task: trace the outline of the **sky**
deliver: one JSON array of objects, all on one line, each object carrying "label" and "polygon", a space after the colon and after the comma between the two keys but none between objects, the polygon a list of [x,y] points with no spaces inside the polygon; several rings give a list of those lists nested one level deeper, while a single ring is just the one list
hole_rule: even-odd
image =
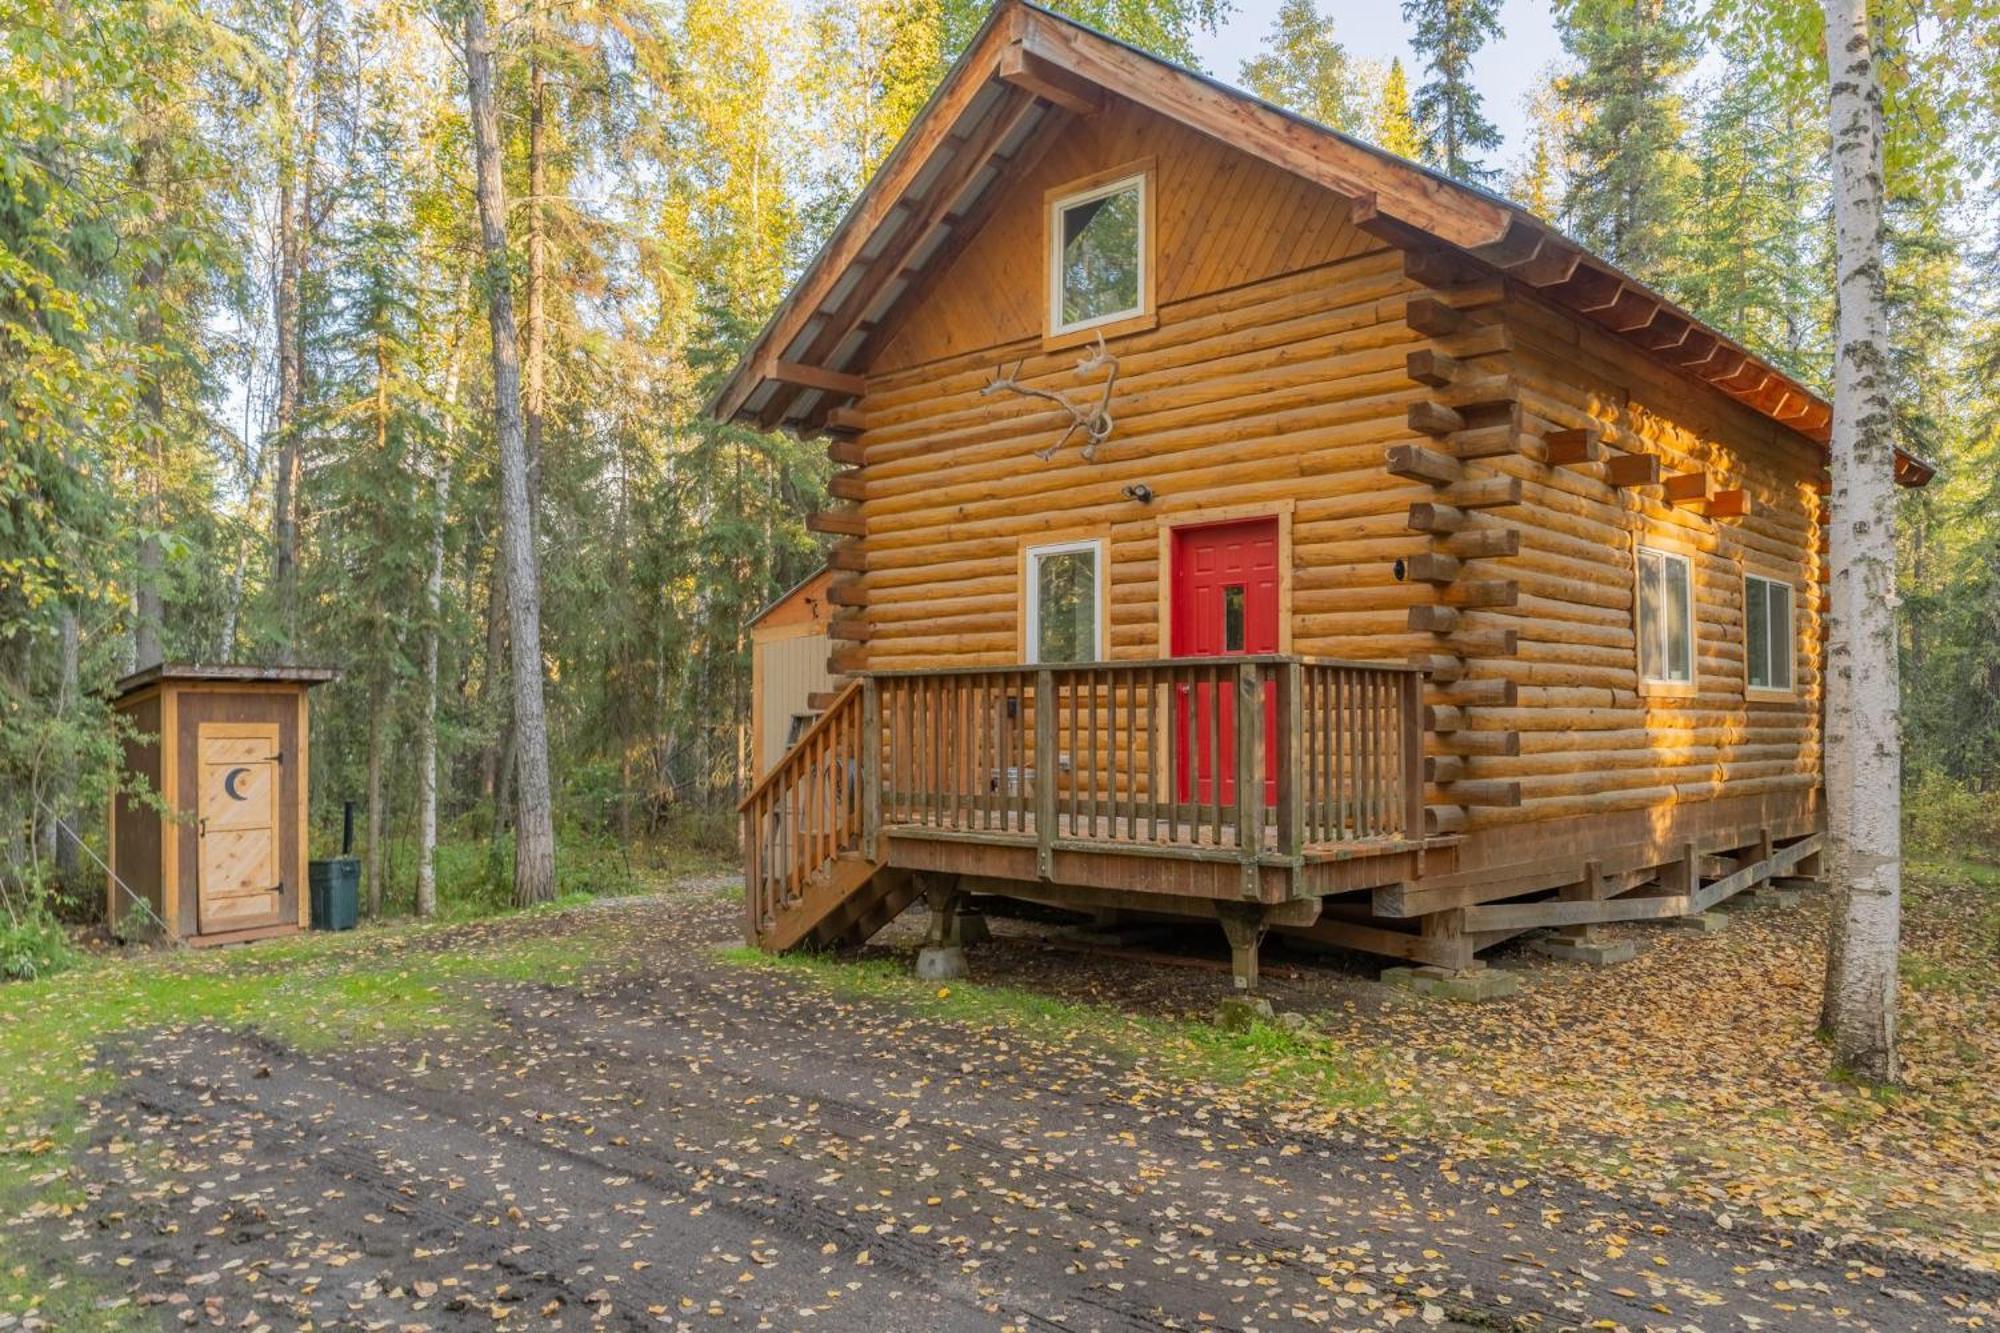
[{"label": "sky", "polygon": [[[1480,52],[1474,67],[1486,114],[1506,138],[1504,146],[1488,158],[1490,166],[1510,164],[1526,140],[1527,119],[1524,101],[1546,67],[1563,56],[1546,0],[1504,0],[1501,18],[1503,36]],[[1403,60],[1413,89],[1425,76],[1410,51],[1399,0],[1320,0],[1320,11],[1332,18],[1336,37],[1352,55],[1386,62],[1399,55]],[[1218,35],[1197,34],[1197,50],[1208,72],[1231,82],[1238,81],[1240,63],[1260,53],[1263,40],[1272,27],[1279,0],[1234,0],[1235,7]]]}]

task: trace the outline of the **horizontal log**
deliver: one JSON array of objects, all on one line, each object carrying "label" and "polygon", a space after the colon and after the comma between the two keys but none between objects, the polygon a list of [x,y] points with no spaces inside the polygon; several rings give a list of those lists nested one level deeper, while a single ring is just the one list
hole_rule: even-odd
[{"label": "horizontal log", "polygon": [[1463,416],[1453,409],[1429,400],[1421,400],[1410,405],[1407,412],[1407,424],[1412,431],[1433,436],[1444,436],[1464,429],[1466,424]]},{"label": "horizontal log", "polygon": [[1447,636],[1444,642],[1446,648],[1467,658],[1505,658],[1514,656],[1518,651],[1518,631],[1514,629],[1461,629]]},{"label": "horizontal log", "polygon": [[1454,582],[1461,575],[1462,563],[1452,556],[1434,553],[1422,553],[1407,558],[1405,562],[1407,577],[1413,581],[1442,585]]},{"label": "horizontal log", "polygon": [[1458,680],[1463,675],[1464,665],[1463,659],[1454,655],[1431,653],[1411,653],[1407,659],[1409,665],[1425,673],[1432,682],[1449,682]]},{"label": "horizontal log", "polygon": [[1744,489],[1730,489],[1717,492],[1710,497],[1706,509],[1707,516],[1711,518],[1741,518],[1749,516],[1752,511],[1752,500],[1749,492]]},{"label": "horizontal log", "polygon": [[1465,758],[1454,755],[1430,755],[1425,758],[1425,780],[1435,785],[1459,781],[1468,774],[1469,766]]},{"label": "horizontal log", "polygon": [[1406,372],[1411,379],[1419,383],[1435,387],[1445,386],[1453,382],[1461,372],[1461,364],[1455,359],[1433,348],[1419,348],[1408,353],[1406,359]]},{"label": "horizontal log", "polygon": [[1407,615],[1407,626],[1411,631],[1444,634],[1452,632],[1458,626],[1460,618],[1457,609],[1433,604],[1421,604],[1409,607]]},{"label": "horizontal log", "polygon": [[1709,480],[1705,471],[1667,476],[1661,480],[1662,494],[1667,500],[1676,504],[1687,504],[1707,500]]},{"label": "horizontal log", "polygon": [[1515,731],[1471,731],[1461,730],[1445,735],[1440,735],[1434,740],[1440,752],[1466,756],[1497,757],[1511,757],[1519,754],[1520,734]]},{"label": "horizontal log", "polygon": [[859,410],[851,406],[841,406],[831,409],[826,415],[823,428],[829,432],[839,434],[859,434],[863,429],[863,419]]},{"label": "horizontal log", "polygon": [[1612,457],[1605,463],[1604,480],[1614,487],[1635,487],[1659,484],[1661,474],[1661,461],[1657,455],[1625,453]]},{"label": "horizontal log", "polygon": [[856,537],[864,536],[866,529],[865,522],[860,512],[852,510],[836,510],[832,511],[819,511],[809,514],[806,519],[806,526],[809,531],[825,534]]},{"label": "horizontal log", "polygon": [[1464,559],[1513,557],[1519,554],[1522,534],[1518,528],[1492,527],[1454,533],[1444,538],[1440,545],[1447,554]]},{"label": "horizontal log", "polygon": [[1464,316],[1454,308],[1433,297],[1412,297],[1406,304],[1405,321],[1413,331],[1428,336],[1440,336],[1452,333],[1464,325]]},{"label": "horizontal log", "polygon": [[1446,487],[1438,498],[1445,503],[1461,509],[1474,509],[1500,507],[1519,504],[1522,499],[1522,483],[1518,477],[1498,476],[1471,480],[1460,480]]},{"label": "horizontal log", "polygon": [[827,552],[826,561],[829,567],[836,570],[857,573],[867,572],[868,564],[865,546],[858,540],[850,538],[834,543]]},{"label": "horizontal log", "polygon": [[1516,707],[1518,702],[1518,685],[1511,679],[1490,677],[1474,680],[1460,680],[1445,685],[1434,693],[1434,701],[1459,707],[1483,706],[1500,707]]},{"label": "horizontal log", "polygon": [[1689,914],[1690,898],[1679,894],[1623,897],[1598,900],[1549,900],[1527,903],[1478,904],[1464,908],[1467,930],[1522,929],[1629,921],[1671,919]]},{"label": "horizontal log", "polygon": [[1600,437],[1600,431],[1595,427],[1549,431],[1543,437],[1546,462],[1552,466],[1570,466],[1599,461],[1606,455]]},{"label": "horizontal log", "polygon": [[1511,422],[1455,432],[1446,437],[1446,443],[1458,459],[1482,459],[1524,453],[1527,438]]},{"label": "horizontal log", "polygon": [[830,638],[847,642],[866,643],[876,638],[875,627],[858,617],[848,616],[834,616],[827,623],[828,634]]},{"label": "horizontal log", "polygon": [[1513,607],[1519,600],[1519,584],[1513,580],[1462,580],[1444,589],[1442,598],[1448,605],[1462,609]]},{"label": "horizontal log", "polygon": [[1435,398],[1445,405],[1468,413],[1511,410],[1510,419],[1519,424],[1519,385],[1513,377],[1504,374],[1462,376],[1449,385],[1436,389]]},{"label": "horizontal log", "polygon": [[1425,705],[1423,712],[1423,723],[1425,730],[1438,733],[1449,733],[1461,730],[1466,720],[1465,711],[1450,705]]},{"label": "horizontal log", "polygon": [[1496,780],[1462,780],[1449,785],[1443,792],[1449,799],[1462,806],[1493,808],[1515,808],[1521,804],[1521,790],[1519,782]]},{"label": "horizontal log", "polygon": [[857,577],[831,580],[827,589],[827,601],[833,605],[847,607],[866,607],[869,603],[868,589],[864,581]]},{"label": "horizontal log", "polygon": [[1443,485],[1459,480],[1462,469],[1457,459],[1433,449],[1418,444],[1402,444],[1389,447],[1386,466],[1391,475],[1425,481],[1435,485]]},{"label": "horizontal log", "polygon": [[1496,322],[1468,326],[1440,341],[1440,349],[1462,362],[1475,358],[1500,355],[1510,352],[1514,346],[1506,325]]},{"label": "horizontal log", "polygon": [[1465,808],[1455,805],[1426,806],[1424,812],[1426,836],[1437,837],[1463,832],[1468,823]]},{"label": "horizontal log", "polygon": [[1448,533],[1455,532],[1465,525],[1467,518],[1465,511],[1435,502],[1414,502],[1409,509],[1408,527],[1415,531],[1438,533]]},{"label": "horizontal log", "polygon": [[858,469],[833,474],[827,480],[827,494],[836,499],[859,501],[865,499],[866,485],[861,473]]},{"label": "horizontal log", "polygon": [[865,451],[859,441],[853,439],[835,438],[828,441],[825,450],[827,457],[836,464],[857,467],[865,465]]}]

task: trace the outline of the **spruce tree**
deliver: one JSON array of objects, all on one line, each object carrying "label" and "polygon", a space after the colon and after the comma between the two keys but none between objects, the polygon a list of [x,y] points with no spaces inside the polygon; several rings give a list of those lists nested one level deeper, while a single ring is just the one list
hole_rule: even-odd
[{"label": "spruce tree", "polygon": [[1575,161],[1564,209],[1576,238],[1641,278],[1656,279],[1668,264],[1688,165],[1680,144],[1683,128],[1678,85],[1698,53],[1684,0],[1566,0],[1556,11],[1563,42],[1579,66],[1557,82],[1558,95],[1574,115],[1570,153]]},{"label": "spruce tree", "polygon": [[1482,115],[1482,99],[1471,83],[1474,58],[1486,42],[1503,34],[1498,19],[1499,0],[1404,0],[1402,11],[1405,21],[1415,25],[1410,44],[1422,59],[1430,76],[1420,87],[1414,100],[1414,117],[1422,133],[1426,160],[1455,178],[1481,184],[1494,176],[1477,154],[1500,145],[1499,130]]},{"label": "spruce tree", "polygon": [[1411,160],[1417,159],[1423,152],[1422,138],[1415,121],[1406,72],[1400,58],[1393,58],[1376,96],[1373,109],[1371,137],[1377,146]]},{"label": "spruce tree", "polygon": [[1333,20],[1319,13],[1315,0],[1282,0],[1276,19],[1263,42],[1264,53],[1243,62],[1239,70],[1243,84],[1261,98],[1330,127],[1351,133],[1362,133],[1367,116],[1360,83],[1348,53],[1335,37]]}]

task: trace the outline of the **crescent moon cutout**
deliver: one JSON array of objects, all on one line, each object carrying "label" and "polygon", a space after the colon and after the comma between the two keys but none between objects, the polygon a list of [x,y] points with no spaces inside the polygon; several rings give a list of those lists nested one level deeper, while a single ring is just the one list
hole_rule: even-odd
[{"label": "crescent moon cutout", "polygon": [[240,767],[229,770],[223,780],[223,785],[226,792],[233,800],[244,801],[248,798],[237,790],[236,783],[239,777],[250,771],[246,768]]}]

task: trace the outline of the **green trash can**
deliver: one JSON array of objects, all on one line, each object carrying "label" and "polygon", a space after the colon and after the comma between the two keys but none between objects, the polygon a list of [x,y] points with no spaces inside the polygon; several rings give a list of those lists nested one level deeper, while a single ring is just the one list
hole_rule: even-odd
[{"label": "green trash can", "polygon": [[357,925],[361,866],[358,857],[339,857],[310,861],[309,866],[310,917],[313,930],[351,931]]}]

